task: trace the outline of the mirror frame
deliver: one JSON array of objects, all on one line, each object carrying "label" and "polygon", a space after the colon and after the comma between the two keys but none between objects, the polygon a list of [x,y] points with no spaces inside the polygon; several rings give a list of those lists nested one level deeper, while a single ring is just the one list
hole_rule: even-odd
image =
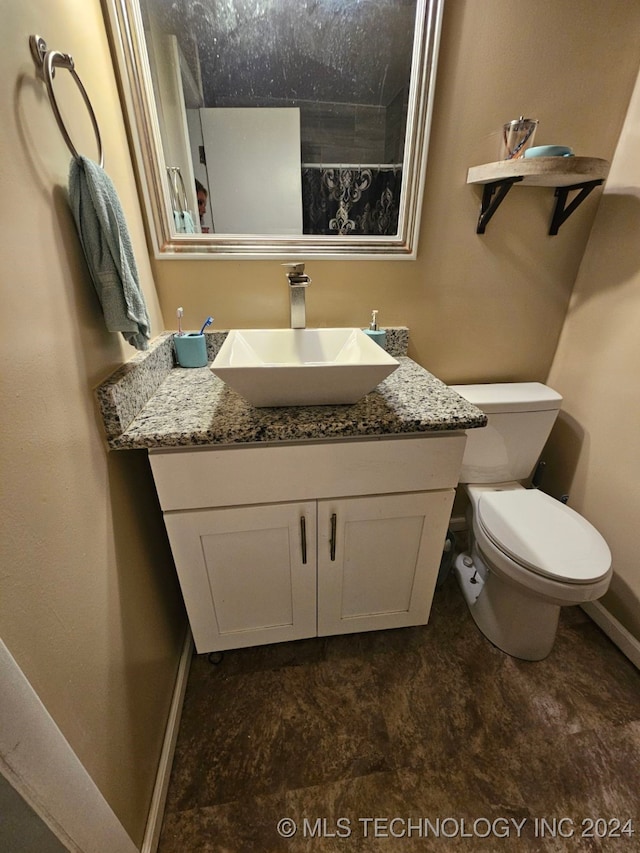
[{"label": "mirror frame", "polygon": [[199,259],[346,259],[399,259],[412,260],[416,257],[420,222],[444,0],[417,0],[414,40],[403,166],[403,182],[400,205],[398,234],[391,236],[324,235],[274,236],[219,234],[176,234],[166,182],[165,163],[138,0],[106,0],[111,40],[129,134],[154,255],[158,259],[194,258]]}]

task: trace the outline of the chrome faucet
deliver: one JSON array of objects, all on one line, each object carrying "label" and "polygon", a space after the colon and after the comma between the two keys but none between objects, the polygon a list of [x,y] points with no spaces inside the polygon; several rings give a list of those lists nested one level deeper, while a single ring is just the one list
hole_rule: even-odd
[{"label": "chrome faucet", "polygon": [[305,263],[289,263],[282,265],[288,269],[286,276],[289,284],[290,300],[290,324],[292,329],[304,329],[306,324],[305,290],[312,281],[308,275],[304,273]]}]

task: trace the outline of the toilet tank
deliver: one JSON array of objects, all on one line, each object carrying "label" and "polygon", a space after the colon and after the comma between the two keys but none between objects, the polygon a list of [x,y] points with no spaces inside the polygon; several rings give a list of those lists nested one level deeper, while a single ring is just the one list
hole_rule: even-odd
[{"label": "toilet tank", "polygon": [[467,439],[460,478],[460,483],[495,483],[515,480],[520,481],[527,479],[533,472],[560,409],[562,396],[540,382],[456,385],[450,387],[488,415],[488,426],[467,431]]}]

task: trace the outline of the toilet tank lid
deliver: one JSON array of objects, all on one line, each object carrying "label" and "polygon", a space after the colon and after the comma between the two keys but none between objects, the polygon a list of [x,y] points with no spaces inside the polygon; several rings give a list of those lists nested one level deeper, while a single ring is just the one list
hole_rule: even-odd
[{"label": "toilet tank lid", "polygon": [[485,413],[559,410],[562,401],[562,396],[544,384],[536,382],[524,382],[520,383],[497,383],[458,385],[453,385],[449,387]]}]

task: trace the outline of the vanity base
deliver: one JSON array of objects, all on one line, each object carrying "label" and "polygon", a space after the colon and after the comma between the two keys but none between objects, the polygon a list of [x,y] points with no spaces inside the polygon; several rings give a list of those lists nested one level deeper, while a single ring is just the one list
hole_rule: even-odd
[{"label": "vanity base", "polygon": [[464,433],[366,441],[316,443],[266,447],[205,449],[151,452],[150,459],[196,647],[201,653],[311,637],[427,624],[465,443]]}]

